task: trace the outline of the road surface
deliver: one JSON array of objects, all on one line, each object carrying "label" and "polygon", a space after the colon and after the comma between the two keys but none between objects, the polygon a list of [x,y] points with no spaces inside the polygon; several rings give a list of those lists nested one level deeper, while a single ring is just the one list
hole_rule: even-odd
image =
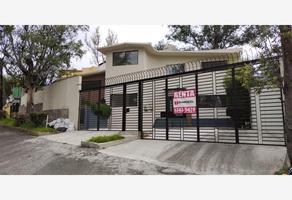
[{"label": "road surface", "polygon": [[0,174],[3,175],[9,174],[13,175],[32,174],[55,175],[102,175],[106,174],[113,175],[117,174],[124,175],[129,174],[133,175],[152,174],[186,174],[183,172],[172,169],[161,167],[141,161],[105,155],[99,152],[95,149],[82,148],[77,146],[59,143],[36,137],[26,135],[16,131],[7,130],[6,128],[0,127]]}]

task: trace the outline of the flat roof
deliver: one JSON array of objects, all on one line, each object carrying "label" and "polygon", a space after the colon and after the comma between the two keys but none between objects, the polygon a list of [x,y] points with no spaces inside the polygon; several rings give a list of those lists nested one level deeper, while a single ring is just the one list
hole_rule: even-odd
[{"label": "flat roof", "polygon": [[210,50],[206,50],[186,51],[171,51],[163,50],[157,51],[159,50],[154,49],[151,43],[136,43],[124,42],[126,43],[121,43],[110,46],[102,47],[98,48],[99,51],[104,54],[111,52],[116,51],[122,50],[126,48],[142,48],[146,50],[149,54],[161,56],[195,56],[214,55],[218,55],[235,54],[239,54],[242,52],[242,48],[219,49]]}]

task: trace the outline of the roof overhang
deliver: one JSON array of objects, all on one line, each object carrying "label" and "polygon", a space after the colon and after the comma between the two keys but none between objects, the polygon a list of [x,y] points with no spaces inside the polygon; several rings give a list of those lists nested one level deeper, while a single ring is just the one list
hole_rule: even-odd
[{"label": "roof overhang", "polygon": [[152,43],[119,43],[121,44],[117,44],[110,46],[98,48],[98,49],[101,53],[106,54],[111,52],[120,51],[127,49],[142,48],[146,50],[148,54],[159,56],[173,56],[178,57],[183,56],[192,57],[197,56],[201,57],[210,56],[215,55],[213,56],[218,56],[222,55],[222,56],[230,54],[239,56],[241,54],[242,50],[241,48],[221,49],[212,50],[184,51],[167,51],[163,50],[159,51],[153,48],[154,47],[150,44]]}]

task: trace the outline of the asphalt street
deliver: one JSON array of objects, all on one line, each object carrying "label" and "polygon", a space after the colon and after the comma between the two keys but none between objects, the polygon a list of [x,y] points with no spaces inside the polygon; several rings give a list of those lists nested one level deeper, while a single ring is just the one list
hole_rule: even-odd
[{"label": "asphalt street", "polygon": [[45,139],[26,135],[23,133],[6,129],[7,128],[0,127],[0,175],[32,175],[36,174],[45,175],[144,175],[185,174],[184,172],[169,168],[162,167],[142,161],[111,156],[101,153],[97,149],[82,148],[75,145],[64,144],[47,140]]}]

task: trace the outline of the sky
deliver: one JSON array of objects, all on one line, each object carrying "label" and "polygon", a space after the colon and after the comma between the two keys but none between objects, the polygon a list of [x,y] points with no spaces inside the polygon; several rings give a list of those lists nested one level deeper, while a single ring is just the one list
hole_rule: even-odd
[{"label": "sky", "polygon": [[[109,29],[115,32],[118,36],[118,41],[119,43],[128,42],[135,42],[152,43],[152,45],[154,45],[159,41],[165,38],[166,33],[167,34],[168,30],[167,25],[100,25],[101,42],[101,46],[104,46],[106,37]],[[80,59],[77,60],[75,59],[72,60],[72,67],[75,68],[79,69],[84,67],[88,67],[94,65],[92,61],[91,54],[86,48],[87,51],[85,55]],[[97,26],[90,26],[90,31],[87,33],[89,37],[90,36]],[[83,40],[85,38],[85,34],[81,34],[79,37]]]}]

